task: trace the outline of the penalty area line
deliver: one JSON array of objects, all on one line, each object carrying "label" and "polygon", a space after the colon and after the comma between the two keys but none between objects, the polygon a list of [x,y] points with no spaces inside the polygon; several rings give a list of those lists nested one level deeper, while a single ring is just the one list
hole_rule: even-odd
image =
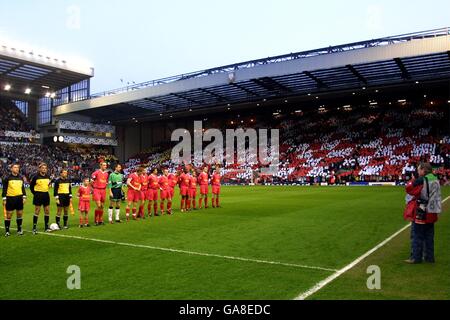
[{"label": "penalty area line", "polygon": [[[198,252],[185,250],[161,247],[121,242],[91,238],[53,233],[40,233],[40,234],[48,236],[80,240],[101,243],[119,246],[123,246],[136,248],[147,249],[158,251],[168,252],[175,253],[198,256],[219,258],[222,259],[246,262],[289,267],[304,269],[323,271],[331,272],[335,272],[338,270],[336,269],[305,265],[290,263],[281,262],[248,258],[215,254]],[[24,232],[31,233],[31,231],[24,230]],[[0,227],[2,230],[5,227]],[[11,228],[13,230],[17,230],[12,228]]]},{"label": "penalty area line", "polygon": [[[409,228],[412,224],[408,224],[389,237],[373,248],[362,255],[346,266],[332,274],[332,275],[317,283],[312,287],[308,290],[302,293],[293,300],[304,300],[314,294],[339,277],[343,274],[351,269],[372,254],[395,238],[400,234]],[[450,196],[442,201],[443,204],[450,199]]]}]

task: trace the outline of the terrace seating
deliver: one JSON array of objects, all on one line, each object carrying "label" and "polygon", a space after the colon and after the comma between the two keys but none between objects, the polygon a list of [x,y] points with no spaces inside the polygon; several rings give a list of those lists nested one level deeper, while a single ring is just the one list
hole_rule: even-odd
[{"label": "terrace seating", "polygon": [[[415,171],[415,165],[421,161],[430,161],[442,179],[450,179],[450,135],[445,108],[422,106],[410,108],[382,108],[372,109],[362,108],[351,111],[332,111],[326,114],[313,114],[300,117],[290,116],[275,123],[275,127],[280,129],[281,135],[280,157],[281,161],[278,174],[274,177],[265,177],[264,180],[274,179],[281,182],[329,181],[404,181],[409,179]],[[225,181],[253,182],[262,166],[252,157],[246,164],[225,166],[223,172]],[[149,154],[145,160],[129,163],[128,170],[132,171],[136,165],[143,163],[160,164],[172,170],[178,169],[170,161],[170,149],[164,152]],[[257,119],[258,127],[274,127],[274,119]]]}]

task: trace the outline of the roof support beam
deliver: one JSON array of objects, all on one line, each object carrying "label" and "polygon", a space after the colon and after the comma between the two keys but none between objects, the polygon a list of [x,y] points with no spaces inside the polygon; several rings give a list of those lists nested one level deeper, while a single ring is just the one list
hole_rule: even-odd
[{"label": "roof support beam", "polygon": [[271,92],[275,91],[279,91],[282,93],[291,93],[292,91],[291,89],[279,83],[273,79],[269,77],[263,77],[265,78],[254,79],[250,80],[265,89]]},{"label": "roof support beam", "polygon": [[401,70],[403,79],[408,80],[412,79],[408,71],[404,65],[400,58],[395,58],[394,60],[399,68]]},{"label": "roof support beam", "polygon": [[188,101],[190,103],[200,105],[202,104],[200,103],[199,102],[192,99],[184,96],[184,95],[172,93],[171,95],[184,100]]},{"label": "roof support beam", "polygon": [[157,101],[153,99],[149,98],[147,98],[143,99],[160,105],[166,108],[166,110],[168,110],[172,108],[173,108],[175,107],[171,105],[163,102]]},{"label": "roof support beam", "polygon": [[260,96],[256,93],[238,84],[234,83],[230,83],[231,86],[232,84],[232,86],[237,88],[255,97],[259,97]]},{"label": "roof support beam", "polygon": [[303,74],[305,75],[314,81],[315,81],[319,89],[326,88],[328,87],[324,82],[312,74],[312,73],[308,71],[304,71]]},{"label": "roof support beam", "polygon": [[8,76],[9,76],[9,74],[21,68],[24,65],[21,63],[17,65],[4,72],[5,75]]},{"label": "roof support beam", "polygon": [[365,84],[367,84],[367,80],[351,65],[347,65],[346,67],[357,77],[359,81]]},{"label": "roof support beam", "polygon": [[201,88],[197,89],[202,92],[206,93],[217,98],[219,102],[224,102],[228,100],[224,97],[207,89]]},{"label": "roof support beam", "polygon": [[153,112],[159,111],[161,111],[165,108],[162,106],[156,108],[152,107],[150,107],[146,104],[134,103],[127,103],[126,106],[133,106],[142,109],[150,111],[155,111]]}]

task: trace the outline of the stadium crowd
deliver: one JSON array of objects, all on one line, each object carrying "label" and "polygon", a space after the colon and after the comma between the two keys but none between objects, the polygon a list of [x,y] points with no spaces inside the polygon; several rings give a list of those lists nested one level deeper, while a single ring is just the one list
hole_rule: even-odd
[{"label": "stadium crowd", "polygon": [[27,120],[24,114],[16,107],[12,101],[0,99],[0,131],[10,131],[25,132],[29,132],[33,130],[32,127]]},{"label": "stadium crowd", "polygon": [[[257,159],[248,157],[246,163],[229,165],[224,162],[223,174],[225,183],[238,184],[259,183],[282,184],[315,184],[324,182],[334,184],[353,182],[388,182],[406,183],[415,173],[418,162],[430,162],[443,183],[450,183],[450,134],[448,126],[448,109],[431,105],[415,106],[365,106],[309,113],[278,115],[274,119],[261,116],[256,120],[254,115],[251,120],[240,118],[236,121],[220,121],[220,129],[241,127],[254,128],[280,128],[280,166],[277,174],[273,176],[260,175],[261,164]],[[145,151],[129,159],[125,165],[129,173],[142,164],[168,167],[175,171],[177,166],[170,161],[170,148],[161,148]]]},{"label": "stadium crowd", "polygon": [[10,165],[14,163],[20,164],[21,168],[21,173],[25,178],[28,183],[31,179],[33,174],[37,173],[38,165],[43,162],[48,164],[49,168],[49,175],[53,178],[57,177],[62,168],[69,168],[69,176],[74,183],[80,183],[84,177],[88,176],[93,169],[97,167],[100,161],[106,161],[109,163],[113,163],[117,162],[117,158],[110,154],[108,150],[89,148],[79,148],[55,146],[49,146],[36,144],[18,143],[0,143],[0,176],[3,177],[8,173]]},{"label": "stadium crowd", "polygon": [[32,177],[37,171],[39,163],[43,162],[49,164],[49,173],[52,178],[56,178],[62,168],[68,168],[70,177],[74,183],[80,183],[84,177],[88,176],[101,160],[110,163],[117,162],[117,158],[106,149],[90,147],[54,146],[43,145],[36,143],[30,143],[30,139],[24,138],[5,136],[3,132],[12,131],[16,133],[36,133],[25,116],[12,101],[1,99],[0,102],[0,179],[4,177],[9,171],[9,167],[13,162],[19,164],[21,168],[21,175],[25,176],[26,182],[30,182]]}]

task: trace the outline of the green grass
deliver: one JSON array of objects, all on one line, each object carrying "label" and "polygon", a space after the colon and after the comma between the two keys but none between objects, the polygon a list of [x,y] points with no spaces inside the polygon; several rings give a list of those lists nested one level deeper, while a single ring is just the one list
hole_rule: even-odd
[{"label": "green grass", "polygon": [[[71,217],[71,229],[56,234],[147,246],[174,249],[225,256],[230,256],[334,269],[340,269],[379,243],[405,225],[402,216],[404,204],[404,189],[394,187],[354,188],[284,187],[224,187],[220,209],[210,209],[183,214],[176,211],[175,216],[166,216],[118,225],[77,229],[78,216]],[[292,299],[333,273],[328,271],[246,261],[157,250],[146,247],[134,247],[40,234],[35,237],[28,233],[22,238],[14,234],[9,238],[0,237],[0,299]],[[446,248],[450,235],[446,231],[450,226],[450,218],[445,214],[437,226],[437,265],[404,266],[401,262],[409,256],[409,230],[310,298],[314,299],[449,299],[449,278],[450,254]],[[372,264],[378,264],[382,270],[382,290],[373,293],[366,288],[366,267]],[[70,291],[66,287],[68,265],[78,265],[81,269],[81,290]],[[33,211],[30,197],[26,207],[24,227],[30,231]],[[56,207],[52,203],[52,223]],[[450,191],[448,187],[443,194],[448,197]],[[179,205],[179,199],[175,200],[175,210]],[[41,215],[40,229],[44,223]]]}]

